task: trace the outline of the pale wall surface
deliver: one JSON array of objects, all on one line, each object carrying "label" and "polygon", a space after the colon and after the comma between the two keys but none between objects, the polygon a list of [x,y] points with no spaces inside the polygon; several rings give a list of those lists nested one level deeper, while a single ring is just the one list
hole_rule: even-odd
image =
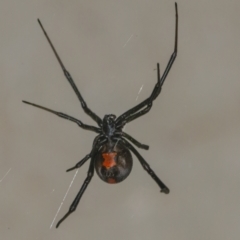
[{"label": "pale wall surface", "polygon": [[[78,128],[75,124],[33,107],[23,104],[21,100],[28,100],[79,118],[85,123],[94,124],[92,120],[84,114],[73,91],[67,82],[37,22],[40,18],[67,68],[71,73],[79,89],[90,107],[101,117],[108,113],[120,114],[149,96],[156,81],[156,63],[160,62],[163,71],[173,50],[175,19],[174,2],[164,0],[78,1],[2,0],[0,6],[0,182],[0,228],[1,240],[61,240],[65,239],[108,240],[153,240],[157,239],[172,240],[239,240],[240,232],[240,190],[240,110],[240,1],[219,1],[179,0],[179,54],[159,96],[149,114],[126,126],[125,130],[141,142],[151,145],[149,151],[139,150],[155,171],[171,190],[169,195],[159,194],[159,188],[134,157],[134,168],[128,179],[117,185],[104,184],[96,174],[84,195],[77,210],[56,230],[54,226],[67,210],[86,176],[88,162],[80,169],[62,205],[61,204],[75,173],[65,173],[66,168],[71,167],[89,152],[95,134]],[[60,212],[55,216],[60,206]]]}]

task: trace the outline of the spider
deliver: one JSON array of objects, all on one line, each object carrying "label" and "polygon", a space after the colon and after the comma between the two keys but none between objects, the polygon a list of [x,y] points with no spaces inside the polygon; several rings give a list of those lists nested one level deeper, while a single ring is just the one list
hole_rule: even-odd
[{"label": "spider", "polygon": [[64,74],[78,98],[85,113],[88,115],[97,123],[98,127],[85,124],[73,117],[27,101],[22,101],[25,103],[52,113],[60,117],[71,121],[75,123],[81,128],[95,132],[98,134],[94,139],[91,151],[80,161],[73,167],[65,171],[68,172],[81,167],[90,158],[90,163],[86,178],[77,195],[71,205],[67,213],[59,221],[56,226],[56,228],[73,212],[75,211],[83,194],[91,180],[94,174],[94,168],[101,179],[106,182],[111,184],[121,182],[130,174],[133,163],[131,152],[136,156],[142,166],[158,185],[163,193],[168,194],[170,189],[164,184],[150,167],[146,161],[134,147],[131,143],[142,149],[148,150],[149,146],[141,143],[123,131],[123,127],[128,123],[140,117],[149,112],[155,99],[157,98],[161,91],[162,86],[168,74],[177,55],[178,29],[178,14],[177,3],[175,3],[175,11],[176,15],[175,24],[175,37],[174,52],[173,52],[162,76],[160,78],[160,66],[157,62],[157,82],[150,96],[139,104],[117,117],[113,114],[108,114],[102,119],[93,112],[87,105],[74,82],[70,74],[66,69],[62,62],[42,24],[38,18],[38,22],[58,61],[62,69]]}]

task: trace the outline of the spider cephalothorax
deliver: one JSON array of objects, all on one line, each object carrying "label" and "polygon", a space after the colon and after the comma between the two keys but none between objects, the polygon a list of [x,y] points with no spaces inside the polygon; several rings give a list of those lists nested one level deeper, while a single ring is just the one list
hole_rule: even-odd
[{"label": "spider cephalothorax", "polygon": [[105,135],[106,136],[110,137],[114,135],[116,130],[116,121],[115,123],[116,116],[112,114],[108,114],[110,115],[105,115],[103,119],[102,128],[102,130]]},{"label": "spider cephalothorax", "polygon": [[133,144],[142,149],[148,150],[149,146],[142,144],[122,130],[123,126],[128,123],[147,113],[151,109],[153,101],[155,100],[160,93],[163,84],[168,74],[177,55],[178,25],[178,20],[177,3],[175,3],[176,19],[174,51],[171,56],[164,72],[162,76],[160,76],[160,67],[158,62],[157,67],[157,82],[150,96],[136,106],[125,112],[117,118],[114,114],[105,115],[103,120],[88,108],[86,103],[81,95],[70,74],[66,69],[62,62],[51,41],[39,20],[38,21],[56,57],[63,71],[65,76],[72,87],[78,98],[84,111],[97,123],[98,127],[85,124],[79,120],[66,114],[52,110],[48,108],[32,103],[23,100],[23,102],[50,112],[60,117],[74,122],[83,129],[92,131],[98,134],[94,139],[91,151],[80,161],[73,167],[66,171],[70,171],[80,167],[89,159],[91,158],[87,176],[79,192],[75,198],[68,211],[61,220],[57,223],[56,228],[74,211],[75,211],[84,192],[91,180],[94,174],[94,167],[98,175],[102,180],[108,183],[117,183],[122,181],[130,174],[133,163],[131,152],[136,156],[142,166],[158,185],[163,193],[169,194],[169,188],[163,183],[150,167],[146,161],[134,147]]}]

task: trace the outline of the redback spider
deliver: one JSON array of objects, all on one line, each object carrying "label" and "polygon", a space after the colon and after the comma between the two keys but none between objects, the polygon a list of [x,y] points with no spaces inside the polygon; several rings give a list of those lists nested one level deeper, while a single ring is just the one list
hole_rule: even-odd
[{"label": "redback spider", "polygon": [[118,117],[112,114],[105,115],[103,119],[102,119],[89,109],[73,80],[70,74],[66,69],[39,19],[37,19],[63,71],[65,76],[76,94],[84,111],[98,124],[98,127],[85,124],[79,120],[66,114],[52,110],[36,104],[25,101],[22,102],[42,109],[57,115],[62,118],[72,121],[82,128],[88,130],[98,133],[93,142],[92,149],[86,156],[73,167],[67,170],[68,172],[81,167],[88,159],[91,159],[86,179],[85,180],[77,195],[71,205],[68,212],[63,217],[56,225],[57,228],[71,213],[75,211],[83,194],[91,180],[94,174],[94,168],[101,179],[108,183],[118,183],[124,180],[131,172],[133,162],[130,151],[136,156],[142,166],[158,185],[163,193],[168,194],[170,189],[161,181],[148,164],[131,143],[142,149],[148,150],[149,146],[142,144],[122,130],[124,125],[134,120],[150,111],[153,101],[157,98],[161,91],[162,86],[168,74],[177,55],[178,29],[178,14],[177,3],[175,3],[176,20],[175,27],[175,41],[174,52],[173,52],[162,76],[160,78],[160,67],[158,62],[157,65],[157,82],[151,94],[148,98]]}]

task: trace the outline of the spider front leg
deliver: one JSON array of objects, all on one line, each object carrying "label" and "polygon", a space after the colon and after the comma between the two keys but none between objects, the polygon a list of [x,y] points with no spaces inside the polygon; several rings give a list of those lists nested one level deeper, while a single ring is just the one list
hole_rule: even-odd
[{"label": "spider front leg", "polygon": [[[178,35],[178,12],[177,3],[175,3],[176,20],[175,21],[175,36],[174,51],[171,56],[163,74],[161,78],[160,75],[160,66],[158,62],[157,66],[157,70],[158,80],[149,98],[148,98],[134,107],[124,113],[117,118],[116,122],[118,127],[123,126],[127,123],[145,114],[150,110],[152,106],[152,102],[157,98],[161,91],[161,88],[177,56]],[[140,109],[145,108],[142,110]]]},{"label": "spider front leg", "polygon": [[128,148],[133,152],[140,162],[142,166],[155,181],[157,183],[161,190],[161,192],[165,192],[163,193],[168,194],[170,191],[168,187],[161,181],[155,173],[150,167],[150,166],[145,160],[131,144],[124,139],[122,138],[119,140]]},{"label": "spider front leg", "polygon": [[100,127],[102,124],[102,119],[93,112],[88,108],[86,103],[83,98],[73,80],[70,74],[65,67],[56,50],[43,26],[40,20],[38,18],[38,22],[41,28],[55,55],[63,71],[65,76],[76,94],[80,102],[82,107],[86,114],[88,114],[93,120],[97,122]]},{"label": "spider front leg", "polygon": [[35,104],[27,101],[22,101],[23,103],[28,104],[33,106],[44,110],[52,113],[60,117],[71,121],[76,123],[80,127],[86,130],[90,130],[95,132],[98,133],[100,132],[100,129],[96,127],[88,125],[87,125],[83,123],[79,120],[66,114],[52,110],[48,108],[44,107],[40,105]]}]

